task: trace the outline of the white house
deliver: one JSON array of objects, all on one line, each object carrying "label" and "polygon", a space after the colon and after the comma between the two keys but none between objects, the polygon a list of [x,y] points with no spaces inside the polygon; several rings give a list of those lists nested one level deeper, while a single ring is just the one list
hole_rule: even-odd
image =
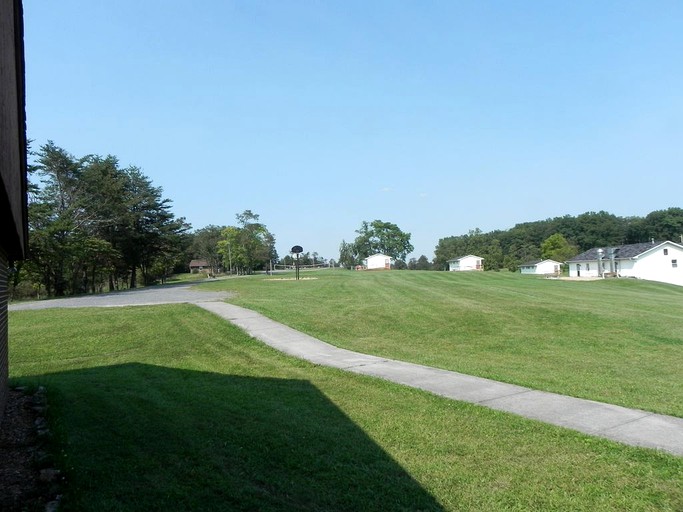
[{"label": "white house", "polygon": [[631,277],[679,285],[683,285],[683,269],[680,265],[683,261],[683,245],[669,241],[661,242],[651,242],[591,249],[568,261],[570,277],[603,277],[608,276]]},{"label": "white house", "polygon": [[473,255],[469,255],[458,258],[448,260],[449,267],[449,271],[479,271],[483,270],[483,258]]},{"label": "white house", "polygon": [[391,269],[392,257],[379,253],[367,257],[363,262],[366,269],[371,270],[379,270],[377,269],[387,270]]},{"label": "white house", "polygon": [[545,260],[536,260],[522,264],[519,266],[521,274],[550,275],[560,275],[561,263],[550,259]]}]

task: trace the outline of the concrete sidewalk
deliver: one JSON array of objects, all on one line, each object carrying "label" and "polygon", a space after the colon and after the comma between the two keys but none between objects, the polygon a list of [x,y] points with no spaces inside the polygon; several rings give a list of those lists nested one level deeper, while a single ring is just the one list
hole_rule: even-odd
[{"label": "concrete sidewalk", "polygon": [[202,302],[197,305],[239,326],[252,336],[285,353],[318,364],[333,367],[360,374],[373,376],[421,389],[449,398],[473,403],[631,445],[658,449],[683,457],[683,419],[540,391],[439,369],[354,352],[338,348],[269,319],[253,311],[222,302]]}]

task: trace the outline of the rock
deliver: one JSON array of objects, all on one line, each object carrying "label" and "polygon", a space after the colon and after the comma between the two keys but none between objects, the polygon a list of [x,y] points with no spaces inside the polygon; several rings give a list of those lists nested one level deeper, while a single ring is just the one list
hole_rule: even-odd
[{"label": "rock", "polygon": [[56,512],[59,508],[60,501],[61,499],[61,495],[58,495],[54,500],[47,503],[45,507],[45,512]]},{"label": "rock", "polygon": [[40,470],[39,477],[40,481],[49,483],[56,481],[59,477],[61,473],[59,470],[52,468],[48,468]]},{"label": "rock", "polygon": [[52,455],[42,450],[37,450],[34,455],[34,464],[39,468],[48,466],[54,462]]}]

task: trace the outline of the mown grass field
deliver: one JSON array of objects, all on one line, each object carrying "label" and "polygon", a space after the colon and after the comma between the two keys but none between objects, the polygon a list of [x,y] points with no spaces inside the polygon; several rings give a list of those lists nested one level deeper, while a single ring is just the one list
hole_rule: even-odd
[{"label": "mown grass field", "polygon": [[294,281],[275,276],[259,276],[208,283],[202,287],[234,291],[232,302],[259,311],[267,316],[342,348],[428,365],[544,390],[683,417],[683,288],[635,280],[609,280],[585,282],[550,280],[510,273],[386,272],[321,271],[302,275],[318,279]]},{"label": "mown grass field", "polygon": [[[10,367],[12,384],[46,385],[48,391],[51,425],[55,433],[54,449],[67,476],[63,505],[64,511],[241,510],[376,511],[455,510],[678,511],[683,509],[683,459],[648,450],[629,447],[473,405],[460,403],[390,383],[313,365],[279,354],[209,313],[189,304],[151,307],[28,311],[10,313]],[[285,297],[315,298],[308,285],[329,286],[324,279],[300,283],[301,291],[272,291],[285,283],[242,284],[241,297],[257,301],[259,286]],[[340,277],[341,290],[357,287],[356,277]]]}]

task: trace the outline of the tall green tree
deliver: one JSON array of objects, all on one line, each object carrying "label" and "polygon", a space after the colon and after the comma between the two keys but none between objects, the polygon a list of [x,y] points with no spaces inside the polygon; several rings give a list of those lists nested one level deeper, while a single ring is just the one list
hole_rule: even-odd
[{"label": "tall green tree", "polygon": [[476,254],[481,255],[484,260],[486,270],[493,270],[498,271],[503,268],[504,260],[504,254],[500,242],[497,238],[493,238],[477,253],[473,253]]},{"label": "tall green tree", "polygon": [[491,262],[488,261],[490,257],[498,259],[498,254],[499,248],[497,247],[490,251],[488,251],[493,239],[493,235],[483,233],[479,227],[471,230],[465,235],[448,237],[440,240],[435,250],[435,266],[439,269],[448,269],[448,260],[470,254],[476,255],[486,259],[486,269],[492,269]]},{"label": "tall green tree", "polygon": [[587,212],[576,217],[576,228],[573,240],[578,246],[581,251],[585,251],[595,247],[603,247],[611,245],[620,245],[625,243],[628,228],[625,219],[616,216],[604,211],[598,212]]},{"label": "tall green tree", "polygon": [[641,241],[646,241],[653,238],[657,241],[668,240],[679,243],[683,243],[683,208],[671,208],[654,211],[648,214],[643,220],[641,228],[642,232]]},{"label": "tall green tree", "polygon": [[249,274],[258,269],[268,269],[271,263],[277,263],[278,257],[275,247],[275,236],[268,231],[265,225],[259,222],[259,215],[254,213],[250,210],[246,210],[236,216],[238,226],[229,226],[223,229],[218,243],[219,251],[223,258],[224,263],[231,273],[234,269],[238,274]]},{"label": "tall green tree", "polygon": [[80,181],[82,173],[82,165],[75,157],[51,141],[41,147],[37,154],[36,173],[40,182],[35,188],[29,207],[29,251],[31,263],[35,266],[35,273],[39,275],[48,295],[62,296],[70,292],[74,274],[78,264],[75,249],[83,235],[85,215],[81,193]]},{"label": "tall green tree", "polygon": [[159,258],[169,259],[169,254],[179,251],[181,235],[191,227],[182,219],[176,219],[171,211],[171,201],[162,197],[162,188],[152,186],[151,181],[136,167],[130,167],[124,170],[127,178],[124,200],[127,213],[121,220],[120,226],[123,236],[120,241],[122,248],[121,252],[129,270],[129,288],[137,287],[137,270],[141,271],[144,284],[150,284],[160,277],[153,272],[153,267]]},{"label": "tall green tree", "polygon": [[100,260],[104,268],[93,271],[92,275],[96,276],[105,271],[110,291],[114,290],[119,282],[128,282],[128,269],[122,253],[129,231],[124,221],[129,217],[125,199],[127,194],[128,180],[125,172],[119,166],[118,159],[111,155],[104,157],[89,154],[83,161],[82,185],[88,205],[89,219],[88,225],[90,236],[106,242],[111,249],[109,256],[106,260]]},{"label": "tall green tree", "polygon": [[[432,264],[429,260],[425,255],[421,255],[418,259],[411,258],[411,262],[415,262],[412,264],[412,269],[417,270],[432,270]],[[408,268],[411,269],[411,265],[409,262]]]},{"label": "tall green tree", "polygon": [[412,252],[414,248],[410,242],[411,234],[404,232],[395,224],[379,220],[375,220],[371,222],[363,221],[360,228],[355,232],[359,235],[354,241],[354,252],[362,259],[377,253],[381,253],[389,256],[397,260],[405,260],[408,253]]},{"label": "tall green tree", "polygon": [[345,268],[351,269],[360,264],[361,259],[358,254],[356,248],[353,243],[349,243],[344,240],[341,241],[339,248],[339,264]]},{"label": "tall green tree", "polygon": [[569,260],[578,253],[578,250],[568,242],[562,234],[556,233],[547,238],[541,245],[541,257],[544,259],[551,259],[559,262],[563,262]]},{"label": "tall green tree", "polygon": [[220,251],[218,244],[222,237],[222,231],[226,228],[223,226],[210,225],[198,230],[194,234],[191,249],[194,257],[206,260],[210,267],[212,273],[216,274],[222,263],[223,258]]},{"label": "tall green tree", "polygon": [[36,152],[35,170],[32,174],[29,214],[30,245],[27,274],[36,277],[50,295],[63,295],[98,290],[107,279],[111,290],[121,278],[135,288],[138,270],[147,284],[164,275],[180,250],[183,234],[189,227],[182,219],[176,219],[170,210],[170,200],[162,198],[160,188],[152,186],[151,181],[137,168],[120,169],[116,157],[91,155],[78,159],[50,141]]}]

